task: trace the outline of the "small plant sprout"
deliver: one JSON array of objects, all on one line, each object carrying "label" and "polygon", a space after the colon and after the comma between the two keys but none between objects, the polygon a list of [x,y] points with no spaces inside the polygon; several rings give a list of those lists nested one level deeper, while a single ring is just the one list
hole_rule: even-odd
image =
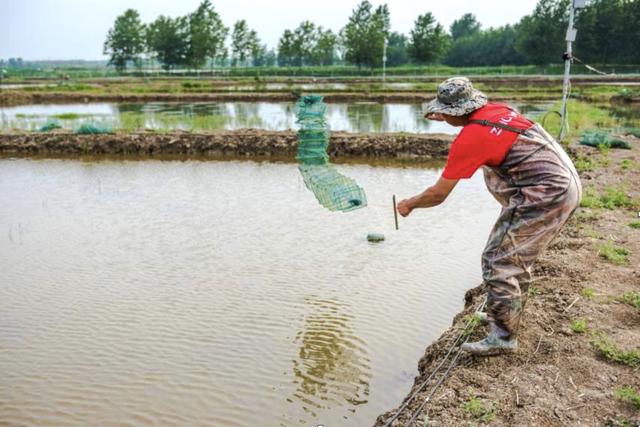
[{"label": "small plant sprout", "polygon": [[[476,313],[472,316],[467,316],[463,324],[459,329],[462,337],[466,337],[472,335],[480,324],[480,314]],[[469,324],[465,330],[465,324],[466,326],[468,322]]]},{"label": "small plant sprout", "polygon": [[586,298],[592,301],[594,300],[594,290],[590,288],[586,288],[581,291],[581,295]]},{"label": "small plant sprout", "polygon": [[640,393],[635,392],[634,388],[631,386],[623,388],[617,388],[615,392],[615,397],[620,400],[627,402],[636,407],[634,408],[640,409]]},{"label": "small plant sprout", "polygon": [[474,393],[468,401],[463,404],[462,409],[470,414],[474,419],[478,421],[487,423],[491,421],[495,416],[494,411],[498,408],[498,403],[494,401],[483,405],[481,401],[477,397]]},{"label": "small plant sprout", "polygon": [[630,253],[627,249],[619,247],[614,246],[612,240],[608,240],[605,244],[599,247],[598,254],[603,258],[617,265],[625,265],[629,263],[628,257]]},{"label": "small plant sprout", "polygon": [[622,350],[616,345],[615,345],[607,335],[603,333],[595,334],[594,332],[594,338],[591,343],[599,352],[603,356],[609,360],[636,368],[640,366],[640,349],[626,351]]},{"label": "small plant sprout", "polygon": [[633,161],[629,159],[623,159],[620,164],[621,167],[623,171],[625,171],[632,168],[635,169],[639,168],[637,162]]},{"label": "small plant sprout", "polygon": [[632,228],[633,229],[640,229],[640,221],[633,221],[629,223],[628,222],[628,227]]},{"label": "small plant sprout", "polygon": [[635,308],[640,308],[640,292],[632,291],[627,291],[623,293],[623,294],[619,299],[619,301],[623,303],[627,303],[631,305]]},{"label": "small plant sprout", "polygon": [[531,285],[528,290],[529,297],[530,296],[540,295],[542,293],[539,287],[535,285]]},{"label": "small plant sprout", "polygon": [[572,324],[570,327],[573,332],[578,333],[583,333],[586,329],[586,321],[583,319],[574,319]]},{"label": "small plant sprout", "polygon": [[595,239],[601,239],[602,237],[596,232],[592,230],[589,230],[587,234],[588,237]]}]

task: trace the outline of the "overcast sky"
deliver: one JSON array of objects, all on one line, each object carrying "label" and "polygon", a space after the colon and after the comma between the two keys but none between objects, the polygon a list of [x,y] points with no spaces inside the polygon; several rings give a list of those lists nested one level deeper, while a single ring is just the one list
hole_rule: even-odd
[{"label": "overcast sky", "polygon": [[[194,11],[202,0],[0,0],[0,58],[21,57],[25,60],[48,59],[107,59],[102,53],[104,41],[117,16],[129,8],[137,9],[143,22],[149,23],[162,14],[174,17]],[[238,20],[245,19],[250,27],[258,32],[260,39],[270,47],[276,47],[280,36],[285,29],[294,29],[301,21],[308,20],[337,32],[346,24],[351,13],[361,0],[229,0],[223,1],[211,0],[214,7],[229,28]],[[465,13],[474,13],[484,28],[516,23],[523,16],[532,12],[538,0],[448,0],[444,1],[422,0],[388,0],[391,16],[392,30],[408,34],[418,15],[431,11],[437,20],[448,29],[451,23]],[[384,3],[384,1],[370,0],[374,7]]]}]

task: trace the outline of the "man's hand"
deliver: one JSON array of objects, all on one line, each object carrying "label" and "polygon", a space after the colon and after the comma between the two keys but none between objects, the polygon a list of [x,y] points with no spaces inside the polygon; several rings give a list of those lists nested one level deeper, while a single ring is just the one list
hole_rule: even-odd
[{"label": "man's hand", "polygon": [[459,180],[451,180],[440,177],[436,184],[428,188],[422,193],[415,196],[409,199],[402,200],[397,206],[397,211],[401,216],[406,217],[416,208],[427,208],[439,205],[445,200],[453,189],[457,184]]},{"label": "man's hand", "polygon": [[425,115],[425,117],[426,119],[436,121],[444,121],[444,119],[440,113],[429,113]]},{"label": "man's hand", "polygon": [[413,211],[414,207],[412,206],[411,199],[405,199],[401,201],[400,201],[397,206],[397,210],[400,215],[404,217],[406,217]]}]

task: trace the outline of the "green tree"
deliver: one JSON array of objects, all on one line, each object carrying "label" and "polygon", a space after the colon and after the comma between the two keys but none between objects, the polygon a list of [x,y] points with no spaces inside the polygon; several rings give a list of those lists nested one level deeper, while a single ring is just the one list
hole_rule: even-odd
[{"label": "green tree", "polygon": [[255,54],[260,48],[260,41],[255,30],[249,29],[245,20],[241,20],[235,23],[232,35],[232,63],[235,67],[239,64],[245,64],[247,59]]},{"label": "green tree", "polygon": [[309,21],[304,21],[292,31],[286,29],[279,41],[278,48],[279,65],[301,66],[306,65],[333,65],[336,56],[337,36],[330,30],[324,30],[321,26],[317,26]]},{"label": "green tree", "polygon": [[481,24],[477,20],[475,15],[470,13],[465,13],[460,19],[456,20],[451,24],[450,28],[451,36],[454,41],[460,38],[464,37],[473,36],[479,34],[481,28]]},{"label": "green tree", "polygon": [[425,64],[434,62],[441,58],[448,48],[450,40],[441,24],[437,24],[431,12],[418,16],[414,28],[410,33],[410,42],[408,50],[410,58],[418,64]]},{"label": "green tree", "polygon": [[518,35],[516,45],[517,51],[525,57],[528,63],[539,65],[562,62],[562,54],[566,49],[565,37],[568,24],[568,8],[570,0],[540,0],[533,13],[522,18],[518,26]]},{"label": "green tree", "polygon": [[121,15],[117,17],[113,28],[109,29],[106,40],[104,44],[103,53],[110,56],[108,65],[114,65],[118,71],[125,71],[128,61],[132,61],[139,62],[140,56],[144,51],[145,45],[144,35],[145,27],[141,20],[138,12],[133,9],[128,9]]},{"label": "green tree", "polygon": [[204,0],[195,12],[188,15],[188,48],[187,59],[190,67],[198,69],[203,67],[209,58],[213,66],[214,60],[224,57],[226,53],[224,43],[229,32],[229,30],[222,22],[218,14],[213,8],[209,0]]},{"label": "green tree", "polygon": [[406,36],[397,32],[391,32],[388,37],[387,58],[387,66],[400,66],[409,63],[408,50],[408,40]]},{"label": "green tree", "polygon": [[515,50],[515,41],[517,37],[517,32],[514,26],[507,25],[496,29],[491,28],[471,36],[462,37],[453,42],[443,62],[448,65],[453,66],[484,66],[507,65],[522,65],[526,63],[524,57]]},{"label": "green tree", "polygon": [[347,24],[341,33],[342,37],[342,42],[345,48],[345,59],[359,67],[366,66],[374,67],[381,66],[385,40],[389,33],[390,27],[390,15],[388,7],[386,4],[380,6],[372,13],[372,4],[365,0],[360,3],[352,13]]},{"label": "green tree", "polygon": [[294,58],[296,54],[295,39],[294,35],[292,31],[287,29],[283,34],[279,40],[277,57],[278,65],[283,66],[290,66],[294,64]]},{"label": "green tree", "polygon": [[311,56],[311,62],[315,65],[322,65],[326,66],[333,65],[335,61],[336,55],[337,36],[329,29],[325,30],[320,25],[316,31],[315,44],[312,49]]},{"label": "green tree", "polygon": [[147,49],[154,54],[156,58],[162,65],[165,70],[187,65],[187,61],[189,49],[188,42],[188,23],[186,18],[180,17],[173,19],[169,17],[165,17],[161,15],[152,23],[147,27],[146,36]]},{"label": "green tree", "polygon": [[576,42],[574,46],[574,55],[587,62],[601,64],[615,63],[622,64],[626,63],[635,64],[640,63],[640,49],[636,48],[640,38],[640,1],[616,0],[592,0],[586,8],[578,11],[575,25],[578,31]]},{"label": "green tree", "polygon": [[300,66],[311,63],[312,55],[317,42],[317,33],[315,24],[314,24],[309,21],[304,21],[293,31],[294,49],[294,54],[293,65]]}]

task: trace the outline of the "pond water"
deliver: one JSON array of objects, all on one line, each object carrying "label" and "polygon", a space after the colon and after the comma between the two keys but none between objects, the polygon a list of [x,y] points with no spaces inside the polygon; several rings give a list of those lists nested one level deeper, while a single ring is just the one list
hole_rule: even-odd
[{"label": "pond water", "polygon": [[[34,130],[55,118],[66,128],[75,129],[85,122],[105,124],[115,129],[161,129],[202,130],[255,128],[269,130],[295,129],[296,111],[293,103],[233,103],[135,103],[39,104],[0,108],[0,129],[19,129]],[[327,117],[331,130],[353,132],[400,132],[456,134],[459,130],[443,122],[435,122],[424,119],[422,104],[356,103],[328,104]],[[512,104],[533,121],[549,108],[550,104],[523,104]]]},{"label": "pond water", "polygon": [[[337,164],[337,169],[366,189],[370,206],[348,213],[332,213],[321,207],[303,184],[296,163],[240,161],[15,159],[0,158],[0,371],[0,423],[11,425],[109,425],[316,426],[370,426],[381,412],[397,406],[410,389],[423,348],[443,332],[463,306],[463,292],[481,282],[480,255],[500,207],[485,190],[481,174],[460,183],[444,205],[403,218],[395,231],[390,198],[395,193],[401,198],[415,194],[434,182],[442,170],[393,164]],[[386,241],[376,244],[365,241],[368,232],[385,233]]]}]

